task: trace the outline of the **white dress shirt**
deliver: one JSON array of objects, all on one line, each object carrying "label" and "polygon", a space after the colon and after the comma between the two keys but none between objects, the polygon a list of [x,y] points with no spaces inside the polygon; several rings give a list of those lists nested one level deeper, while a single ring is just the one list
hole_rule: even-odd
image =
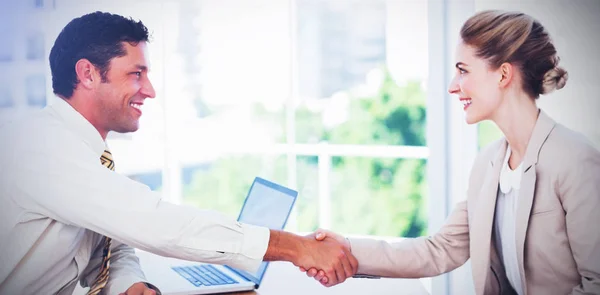
[{"label": "white dress shirt", "polygon": [[[268,247],[269,229],[239,223],[232,219],[216,212],[174,205],[162,200],[160,194],[152,191],[146,186],[108,169],[100,164],[100,158],[106,146],[98,131],[79,113],[60,98],[54,104],[28,118],[0,127],[0,142],[3,148],[0,157],[1,176],[0,181],[0,294],[72,294],[78,279],[84,287],[91,285],[97,276],[102,258],[102,236],[113,237],[109,282],[105,290],[107,295],[123,292],[135,282],[144,281],[144,276],[131,246],[161,255],[189,260],[226,264],[251,271],[256,271]],[[115,159],[116,165],[128,159]]]},{"label": "white dress shirt", "polygon": [[501,172],[499,183],[500,188],[498,194],[495,217],[496,246],[503,262],[508,280],[513,288],[519,295],[523,294],[516,247],[516,236],[515,225],[518,202],[518,197],[520,186],[522,171],[522,163],[514,171],[509,167],[508,163],[511,153],[510,147],[508,147]]}]

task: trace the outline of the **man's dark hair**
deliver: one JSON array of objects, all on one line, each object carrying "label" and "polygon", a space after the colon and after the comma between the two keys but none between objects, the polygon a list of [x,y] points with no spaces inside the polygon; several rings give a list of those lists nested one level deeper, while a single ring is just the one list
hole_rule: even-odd
[{"label": "man's dark hair", "polygon": [[127,42],[134,46],[140,42],[149,40],[148,30],[142,22],[114,14],[102,12],[94,12],[74,19],[65,26],[58,36],[51,50],[49,58],[52,77],[52,84],[54,93],[65,98],[70,98],[79,82],[76,75],[75,68],[77,61],[83,58],[87,59],[101,71],[102,82],[106,82],[110,61],[116,57],[124,56],[126,52],[122,42]]}]

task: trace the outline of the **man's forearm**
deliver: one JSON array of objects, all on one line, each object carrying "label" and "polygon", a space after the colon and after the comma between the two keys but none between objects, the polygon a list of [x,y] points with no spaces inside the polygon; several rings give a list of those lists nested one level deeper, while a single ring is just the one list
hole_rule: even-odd
[{"label": "man's forearm", "polygon": [[296,264],[300,250],[299,245],[304,237],[299,236],[289,232],[274,230],[270,230],[270,237],[267,250],[264,257],[264,261],[288,261]]}]

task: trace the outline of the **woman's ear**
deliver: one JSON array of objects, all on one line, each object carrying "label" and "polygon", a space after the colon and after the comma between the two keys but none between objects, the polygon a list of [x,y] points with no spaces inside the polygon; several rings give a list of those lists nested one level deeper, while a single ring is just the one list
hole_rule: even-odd
[{"label": "woman's ear", "polygon": [[507,87],[513,79],[514,75],[514,66],[509,63],[503,63],[499,68],[500,76],[499,85],[502,89],[503,88]]}]

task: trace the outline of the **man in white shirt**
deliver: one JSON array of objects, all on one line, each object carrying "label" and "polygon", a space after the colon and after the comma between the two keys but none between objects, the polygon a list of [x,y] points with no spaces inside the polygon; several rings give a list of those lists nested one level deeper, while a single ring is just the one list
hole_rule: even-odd
[{"label": "man in white shirt", "polygon": [[72,20],[58,36],[49,56],[54,93],[62,99],[31,117],[2,127],[0,133],[3,151],[0,155],[0,166],[3,170],[0,180],[0,294],[71,294],[77,282],[90,289],[89,294],[155,294],[160,292],[145,280],[132,246],[161,255],[190,260],[226,264],[251,271],[256,270],[262,260],[284,260],[305,268],[315,267],[325,271],[332,285],[343,281],[357,271],[357,261],[345,246],[333,240],[323,243],[312,238],[240,223],[216,212],[175,205],[162,201],[159,194],[151,191],[148,187],[112,171],[115,165],[105,143],[108,131],[131,132],[137,131],[142,103],[156,95],[148,76],[146,45],[149,33],[143,24],[114,14],[96,12]]}]

